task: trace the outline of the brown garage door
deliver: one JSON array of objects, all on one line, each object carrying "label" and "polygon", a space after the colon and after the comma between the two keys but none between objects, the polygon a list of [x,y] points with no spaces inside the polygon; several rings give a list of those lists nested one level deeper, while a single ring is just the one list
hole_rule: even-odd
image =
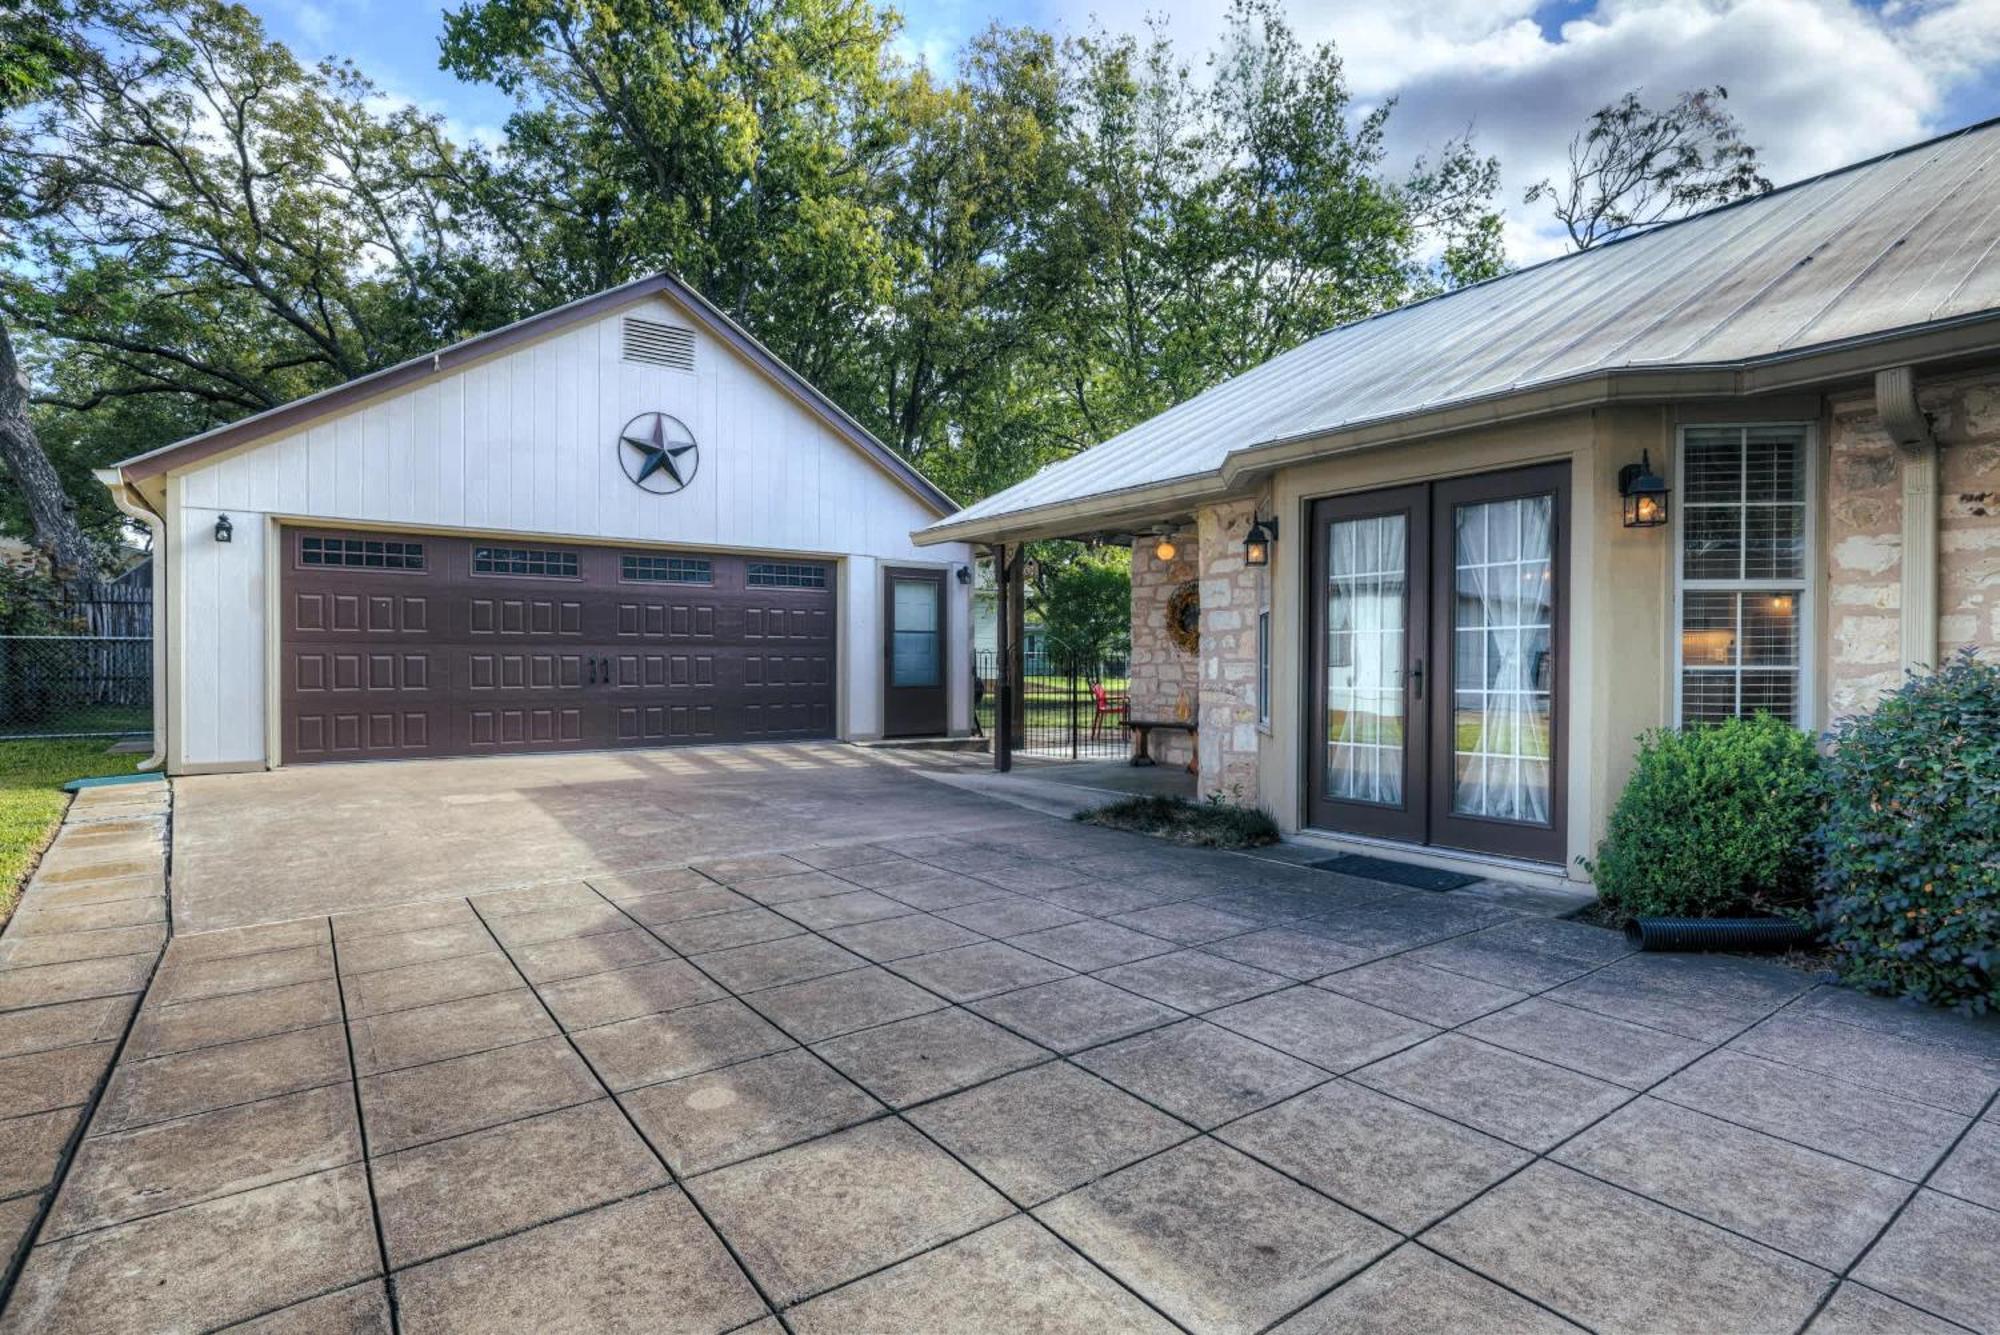
[{"label": "brown garage door", "polygon": [[834,732],[835,598],[831,563],[685,554],[556,543],[290,528],[284,531],[281,707],[284,763],[831,737]]}]

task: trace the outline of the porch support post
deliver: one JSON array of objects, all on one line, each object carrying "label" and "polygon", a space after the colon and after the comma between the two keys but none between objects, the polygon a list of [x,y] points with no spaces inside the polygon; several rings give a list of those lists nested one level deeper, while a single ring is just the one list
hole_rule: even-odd
[{"label": "porch support post", "polygon": [[995,722],[992,735],[994,767],[997,772],[1008,772],[1012,768],[1014,669],[1014,641],[1010,608],[1012,593],[1007,546],[995,543],[990,549],[994,565],[996,592],[996,609]]},{"label": "porch support post", "polygon": [[1939,445],[1929,418],[1920,407],[1913,368],[1905,366],[1878,371],[1874,382],[1878,419],[1901,453],[1902,542],[1900,592],[1900,633],[1902,668],[1905,673],[1926,673],[1937,666],[1939,636],[1938,562],[1939,558]]},{"label": "porch support post", "polygon": [[1009,671],[1012,682],[1010,724],[1010,747],[1025,746],[1025,698],[1026,694],[1025,651],[1025,575],[1027,563],[1026,543],[1016,543],[1008,569],[1010,590],[1007,607],[1010,620],[1009,638],[1011,659]]}]

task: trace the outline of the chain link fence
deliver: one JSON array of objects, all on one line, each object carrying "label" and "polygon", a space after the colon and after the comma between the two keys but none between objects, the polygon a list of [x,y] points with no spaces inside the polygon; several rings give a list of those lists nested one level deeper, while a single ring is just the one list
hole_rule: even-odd
[{"label": "chain link fence", "polygon": [[39,635],[0,635],[0,738],[146,734],[151,731],[151,638],[147,636]]},{"label": "chain link fence", "polygon": [[0,604],[0,727],[0,739],[145,735],[152,731],[152,609],[149,562],[113,579],[74,586],[36,580],[14,569]]}]

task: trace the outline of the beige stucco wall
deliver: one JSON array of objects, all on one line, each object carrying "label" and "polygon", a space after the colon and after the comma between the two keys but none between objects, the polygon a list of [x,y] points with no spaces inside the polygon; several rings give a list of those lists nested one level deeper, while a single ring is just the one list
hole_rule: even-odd
[{"label": "beige stucco wall", "polygon": [[[1903,494],[1901,454],[1882,429],[1870,394],[1834,397],[1829,406],[1829,462],[1823,559],[1828,613],[1826,704],[1829,719],[1863,710],[1898,685],[1902,677],[1901,608]],[[1938,588],[1939,642],[1912,656],[1933,664],[1966,646],[1990,652],[2000,648],[2000,369],[1920,383],[1919,400],[1940,443]]]},{"label": "beige stucco wall", "polygon": [[[1839,395],[1805,393],[1708,403],[1619,405],[1316,461],[1252,481],[1261,497],[1202,507],[1175,563],[1157,563],[1148,538],[1134,547],[1134,712],[1172,718],[1191,710],[1201,719],[1199,790],[1257,803],[1291,832],[1305,825],[1305,770],[1312,744],[1305,674],[1310,501],[1318,498],[1560,461],[1569,463],[1567,708],[1560,722],[1568,828],[1565,874],[1582,879],[1576,860],[1593,852],[1645,731],[1673,721],[1675,693],[1674,528],[1627,529],[1622,525],[1616,474],[1647,453],[1656,472],[1673,479],[1678,430],[1700,423],[1799,422],[1813,426],[1813,537],[1817,559],[1803,632],[1809,651],[1805,723],[1816,729],[1871,700],[1899,679],[1901,476],[1893,445],[1881,434],[1867,388]],[[2000,371],[1921,383],[1921,396],[1944,445],[1940,485],[1940,657],[1965,644],[2000,652]],[[1203,644],[1198,664],[1165,639],[1165,600],[1177,584],[1198,575],[1203,593]],[[1256,610],[1272,608],[1271,725],[1256,726]],[[1241,565],[1242,532],[1256,513],[1278,516],[1281,534],[1268,572]],[[1176,738],[1165,753],[1184,759]]]},{"label": "beige stucco wall", "polygon": [[[1197,577],[1197,535],[1191,531],[1176,535],[1176,559],[1162,563],[1154,554],[1155,540],[1149,537],[1134,542],[1131,568],[1132,592],[1130,677],[1130,718],[1195,721],[1199,708],[1197,658],[1181,651],[1167,635],[1167,605],[1176,587]],[[1193,755],[1193,747],[1186,733],[1162,732],[1151,737],[1151,753],[1162,764],[1186,765]]]},{"label": "beige stucco wall", "polygon": [[1558,723],[1568,833],[1564,872],[1581,879],[1576,860],[1595,851],[1611,804],[1629,775],[1640,734],[1671,720],[1674,701],[1673,536],[1670,528],[1626,529],[1622,523],[1616,474],[1647,453],[1656,472],[1672,477],[1677,429],[1689,423],[1728,421],[1816,421],[1821,407],[1817,397],[1791,397],[1746,404],[1615,406],[1286,469],[1273,479],[1274,506],[1287,528],[1273,567],[1272,606],[1282,612],[1274,618],[1272,726],[1260,756],[1260,792],[1265,804],[1289,831],[1303,825],[1309,725],[1302,657],[1310,620],[1305,604],[1310,501],[1322,497],[1561,461],[1570,465],[1570,503],[1563,521],[1569,539],[1567,707]]}]

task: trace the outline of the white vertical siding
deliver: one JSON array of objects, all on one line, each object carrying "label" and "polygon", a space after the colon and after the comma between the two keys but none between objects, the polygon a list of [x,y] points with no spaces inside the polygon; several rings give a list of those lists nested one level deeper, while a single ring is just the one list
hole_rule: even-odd
[{"label": "white vertical siding", "polygon": [[[852,738],[878,738],[882,731],[882,637],[880,576],[879,563],[868,556],[850,557],[843,567],[844,580],[840,595],[844,609],[844,639],[840,648],[842,680],[847,683],[845,735]],[[865,683],[865,689],[855,689]]]},{"label": "white vertical siding", "polygon": [[183,506],[168,536],[174,547],[169,557],[178,596],[169,596],[169,615],[180,618],[182,652],[180,694],[183,705],[179,737],[168,739],[180,762],[199,765],[262,759],[264,748],[266,574],[265,555],[266,526],[261,515],[239,510],[228,511],[234,531],[231,543],[218,543],[212,533],[222,509]]},{"label": "white vertical siding", "polygon": [[[907,535],[933,518],[925,504],[726,346],[697,331],[695,374],[622,361],[621,319],[628,312],[693,327],[693,321],[662,297],[649,300],[304,428],[263,445],[176,473],[182,521],[174,526],[186,589],[175,616],[181,620],[180,764],[258,764],[264,761],[267,590],[262,549],[271,517],[532,533],[546,536],[842,557],[847,641],[842,650],[846,735],[879,735],[881,684],[880,562],[968,562],[965,547],[917,549]],[[661,410],[684,420],[700,443],[699,471],[684,491],[663,498],[632,487],[616,454],[617,433],[632,417]],[[954,581],[951,727],[970,727],[969,611]],[[219,548],[209,531],[222,510],[233,517],[237,542]]]}]

